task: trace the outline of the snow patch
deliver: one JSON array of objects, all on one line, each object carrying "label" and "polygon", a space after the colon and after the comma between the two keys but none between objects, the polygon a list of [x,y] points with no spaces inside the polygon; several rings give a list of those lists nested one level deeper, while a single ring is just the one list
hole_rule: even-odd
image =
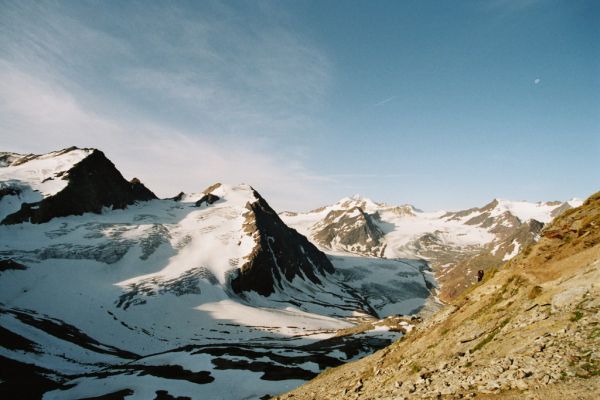
[{"label": "snow patch", "polygon": [[502,260],[505,261],[507,261],[514,257],[519,253],[521,244],[515,240],[513,240],[511,244],[511,245],[513,248],[511,252],[506,254],[505,255]]}]

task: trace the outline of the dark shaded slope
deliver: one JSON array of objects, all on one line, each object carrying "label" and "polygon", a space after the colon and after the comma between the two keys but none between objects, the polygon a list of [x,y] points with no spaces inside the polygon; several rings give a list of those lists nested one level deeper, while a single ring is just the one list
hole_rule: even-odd
[{"label": "dark shaded slope", "polygon": [[258,193],[253,191],[257,201],[247,204],[246,207],[249,211],[246,216],[245,230],[256,237],[258,242],[251,254],[248,261],[240,268],[238,276],[232,280],[231,285],[235,292],[252,291],[267,296],[273,293],[276,285],[281,285],[282,278],[291,281],[297,276],[303,279],[307,279],[316,284],[320,284],[319,274],[334,273],[334,268],[329,259],[302,235],[285,224],[278,215]]},{"label": "dark shaded slope", "polygon": [[[5,224],[15,224],[28,221],[35,223],[44,223],[56,217],[75,215],[80,215],[87,212],[99,213],[103,207],[112,207],[116,209],[121,209],[137,201],[156,199],[157,197],[136,178],[127,182],[113,164],[101,151],[94,149],[89,155],[66,172],[60,179],[68,179],[68,184],[63,190],[36,203],[24,203],[19,211],[8,216],[0,223]],[[67,151],[76,149],[72,148]]]},{"label": "dark shaded slope", "polygon": [[361,207],[353,207],[349,209],[335,210],[330,211],[322,222],[315,231],[314,238],[319,244],[331,248],[337,241],[337,246],[341,246],[348,251],[375,256],[381,256],[383,248],[382,241],[384,234],[374,220],[374,215],[367,214]]}]

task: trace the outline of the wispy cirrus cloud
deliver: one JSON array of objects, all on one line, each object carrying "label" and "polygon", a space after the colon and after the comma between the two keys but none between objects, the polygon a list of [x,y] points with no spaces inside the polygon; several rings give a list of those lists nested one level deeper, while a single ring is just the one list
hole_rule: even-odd
[{"label": "wispy cirrus cloud", "polygon": [[396,98],[396,96],[391,96],[389,97],[384,99],[373,104],[373,107],[376,107],[381,106],[390,102],[394,101]]},{"label": "wispy cirrus cloud", "polygon": [[18,71],[8,70],[3,65],[0,69],[0,129],[3,133],[0,140],[0,148],[21,152],[40,152],[69,146],[74,144],[83,147],[96,147],[105,151],[127,178],[138,176],[161,196],[175,195],[179,190],[198,191],[213,182],[250,183],[259,190],[264,190],[272,196],[274,205],[283,208],[298,208],[317,193],[320,185],[330,180],[325,177],[314,175],[299,162],[289,159],[283,154],[274,154],[269,149],[243,142],[225,144],[206,136],[198,136],[147,120],[116,120],[85,109],[71,94],[63,89]]},{"label": "wispy cirrus cloud", "polygon": [[175,5],[128,5],[113,9],[101,5],[50,3],[26,4],[16,2],[4,4],[0,22],[0,145],[4,149],[28,152],[43,152],[70,145],[100,147],[112,158],[127,176],[139,175],[163,196],[182,190],[196,190],[214,181],[247,182],[263,190],[279,208],[303,207],[305,201],[319,191],[326,178],[317,176],[305,167],[301,158],[294,157],[294,138],[315,123],[314,114],[327,96],[332,66],[319,49],[300,35],[267,18],[250,19],[217,1],[200,10],[184,10]]}]

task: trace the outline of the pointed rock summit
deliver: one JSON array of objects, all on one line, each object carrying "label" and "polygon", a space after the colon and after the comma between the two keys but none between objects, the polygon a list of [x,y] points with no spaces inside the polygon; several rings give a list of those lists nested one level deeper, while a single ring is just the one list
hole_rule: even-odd
[{"label": "pointed rock summit", "polygon": [[80,215],[87,212],[100,213],[103,207],[111,207],[115,209],[121,209],[136,202],[156,199],[155,194],[145,187],[138,178],[134,178],[130,181],[126,181],[110,160],[101,151],[94,149],[82,149],[72,147],[63,150],[42,155],[11,155],[3,158],[5,166],[0,167],[0,180],[4,181],[0,198],[0,215],[2,224],[14,224],[23,222],[44,223],[54,218],[72,215]]},{"label": "pointed rock summit", "polygon": [[315,284],[321,284],[320,275],[334,272],[334,268],[327,256],[310,243],[307,238],[285,224],[259,193],[252,189],[256,201],[247,203],[246,208],[244,231],[255,239],[256,245],[248,257],[248,261],[239,269],[239,273],[231,282],[232,289],[237,293],[245,291],[254,291],[262,295],[268,296],[274,292],[277,287],[283,290],[284,280],[291,282],[297,278],[310,281]]},{"label": "pointed rock summit", "polygon": [[384,234],[375,222],[375,214],[372,215],[367,213],[360,207],[354,207],[349,209],[342,209],[330,211],[321,222],[314,227],[314,238],[317,243],[327,248],[337,247],[352,252],[377,256],[382,252],[382,241]]}]

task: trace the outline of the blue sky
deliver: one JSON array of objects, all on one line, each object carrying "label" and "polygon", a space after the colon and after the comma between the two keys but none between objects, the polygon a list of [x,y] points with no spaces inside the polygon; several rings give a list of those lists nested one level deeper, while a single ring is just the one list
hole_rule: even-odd
[{"label": "blue sky", "polygon": [[600,3],[595,1],[509,0],[448,2],[410,1],[319,1],[267,2],[0,2],[0,148],[20,152],[44,152],[72,145],[99,147],[114,161],[126,177],[138,176],[160,195],[167,196],[183,191],[198,191],[215,181],[252,183],[276,209],[309,209],[355,193],[392,204],[411,203],[423,209],[460,209],[483,204],[494,197],[533,201],[584,197],[600,189]]}]

